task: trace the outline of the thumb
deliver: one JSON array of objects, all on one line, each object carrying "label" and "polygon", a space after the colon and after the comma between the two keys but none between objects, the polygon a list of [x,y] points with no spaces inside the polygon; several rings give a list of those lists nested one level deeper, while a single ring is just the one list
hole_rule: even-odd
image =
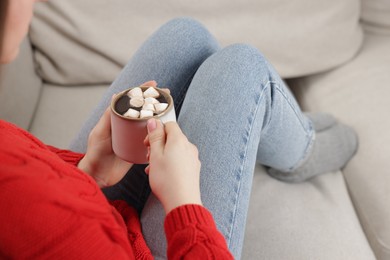
[{"label": "thumb", "polygon": [[105,139],[110,137],[111,135],[111,127],[110,114],[110,110],[111,109],[107,108],[92,131],[94,134],[94,135],[98,137],[98,139]]},{"label": "thumb", "polygon": [[[105,139],[110,137],[111,135],[111,114],[110,107],[109,105],[101,117],[98,122],[95,126],[93,130],[94,131],[96,136],[98,136],[99,139]],[[111,99],[112,101],[115,96],[114,94]]]},{"label": "thumb", "polygon": [[161,121],[154,119],[156,118],[152,118],[148,120],[147,125],[149,144],[150,144],[151,156],[155,153],[162,153],[164,149],[166,137],[165,134],[165,130]]}]

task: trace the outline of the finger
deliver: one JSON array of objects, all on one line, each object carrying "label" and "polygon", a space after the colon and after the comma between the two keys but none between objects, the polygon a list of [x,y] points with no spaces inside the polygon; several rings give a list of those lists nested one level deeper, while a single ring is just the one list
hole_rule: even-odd
[{"label": "finger", "polygon": [[169,122],[165,123],[166,140],[167,144],[169,142],[176,141],[182,138],[185,138],[183,139],[187,140],[187,138],[182,131],[179,126],[176,122]]},{"label": "finger", "polygon": [[141,86],[150,86],[157,87],[157,82],[154,80],[150,80],[152,81],[148,81],[142,84]]},{"label": "finger", "polygon": [[[93,130],[97,136],[98,135],[101,138],[107,138],[111,136],[111,116],[110,107],[109,105],[96,125]],[[117,95],[117,94],[113,94],[111,98],[111,100],[112,102]]]},{"label": "finger", "polygon": [[96,135],[100,136],[100,138],[106,138],[110,136],[111,134],[111,128],[110,107],[108,107],[105,111],[100,119],[96,125],[94,129],[94,131]]},{"label": "finger", "polygon": [[149,135],[147,135],[144,140],[143,142],[145,146],[150,146],[149,137]]},{"label": "finger", "polygon": [[165,139],[166,141],[165,134],[165,130],[160,120],[156,120],[155,118],[152,118],[148,120],[147,125],[149,144],[150,142],[151,157],[153,157],[153,154],[162,154],[165,146]]},{"label": "finger", "polygon": [[144,169],[146,170],[144,170],[147,175],[149,175],[150,169],[150,165],[149,165]]}]

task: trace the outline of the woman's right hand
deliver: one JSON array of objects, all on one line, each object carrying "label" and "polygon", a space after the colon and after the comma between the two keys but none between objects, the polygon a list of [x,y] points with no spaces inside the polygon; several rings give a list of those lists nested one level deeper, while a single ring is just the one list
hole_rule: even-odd
[{"label": "woman's right hand", "polygon": [[145,140],[145,144],[149,147],[149,166],[144,170],[149,176],[149,180],[152,191],[163,205],[164,209],[167,215],[174,208],[187,204],[195,204],[202,205],[201,201],[199,181],[201,164],[198,157],[198,149],[191,143],[187,139],[176,122],[169,122],[164,125],[158,120],[153,118],[148,120],[147,126],[148,130],[148,135]]}]

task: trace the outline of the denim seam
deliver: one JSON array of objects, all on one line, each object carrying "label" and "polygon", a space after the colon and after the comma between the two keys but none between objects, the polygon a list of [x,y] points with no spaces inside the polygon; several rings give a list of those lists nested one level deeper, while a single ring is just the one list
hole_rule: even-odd
[{"label": "denim seam", "polygon": [[[284,93],[280,87],[278,82],[272,80],[270,81],[269,81],[264,85],[273,84],[274,87],[285,99],[294,112],[298,119],[303,129],[305,129],[305,127],[302,121],[299,116],[299,114],[300,112],[296,110],[294,105],[292,104],[291,104],[290,100],[286,94]],[[271,117],[270,116],[267,123],[265,128],[264,126],[264,130],[267,128],[271,119]],[[311,123],[310,124],[309,132],[313,131],[313,127]],[[305,131],[307,135],[309,135],[307,131]]]},{"label": "denim seam", "polygon": [[[275,85],[276,91],[277,89],[279,93],[280,92],[288,103],[290,107],[294,112],[298,119],[303,129],[305,129],[305,127],[303,123],[299,114],[301,114],[301,112],[296,110],[294,105],[291,102],[287,95],[283,92],[279,86],[279,84],[275,82],[273,82]],[[309,128],[309,132],[312,132],[313,128],[311,123],[310,121]],[[305,131],[308,136],[309,136],[308,132],[306,131]]]},{"label": "denim seam", "polygon": [[305,163],[309,158],[311,154],[311,152],[313,148],[315,141],[316,137],[315,132],[314,130],[313,133],[311,137],[311,139],[307,146],[303,155],[300,160],[298,160],[295,166],[290,168],[289,168],[287,172],[293,172],[299,168],[303,165],[305,164]]},{"label": "denim seam", "polygon": [[231,238],[233,234],[233,224],[235,221],[237,215],[238,203],[238,198],[240,193],[241,187],[241,179],[244,167],[247,161],[246,158],[249,143],[253,128],[253,123],[255,122],[254,118],[256,118],[261,102],[264,96],[265,91],[270,85],[267,83],[265,87],[263,87],[261,92],[257,100],[256,101],[256,107],[254,111],[253,111],[248,119],[249,125],[249,129],[245,131],[245,136],[244,153],[242,157],[242,160],[241,165],[238,172],[236,176],[238,176],[239,177],[238,182],[235,200],[233,212],[232,222],[228,236],[228,248],[231,248],[231,244],[232,240]]},{"label": "denim seam", "polygon": [[299,115],[300,112],[296,110],[294,105],[292,104],[291,104],[290,100],[280,88],[278,83],[274,82],[275,86],[275,89],[280,93],[281,93],[289,105],[290,107],[294,112],[298,119],[300,123],[302,128],[304,129],[307,136],[310,136],[310,141],[307,146],[303,155],[296,163],[294,167],[290,167],[287,171],[291,172],[296,170],[297,169],[306,162],[309,156],[315,141],[315,133],[313,125],[311,121],[309,119],[309,128],[307,131]]},{"label": "denim seam", "polygon": [[[264,92],[268,87],[271,87],[271,83],[273,83],[273,81],[268,81],[263,84],[262,85],[264,86],[263,91],[261,94],[262,96]],[[267,121],[265,125],[265,127],[263,127],[262,131],[265,131],[266,129],[269,125],[272,118],[273,117],[269,116]],[[264,123],[263,124],[264,126]]]},{"label": "denim seam", "polygon": [[[272,80],[265,84],[272,87],[281,94],[294,112],[299,121],[307,136],[310,136],[310,141],[305,149],[305,151],[303,155],[295,164],[296,165],[285,170],[288,172],[291,172],[296,170],[297,169],[307,161],[315,141],[315,131],[313,131],[314,128],[312,123],[309,119],[309,129],[307,130],[302,121],[300,116],[299,115],[300,112],[296,110],[294,105],[293,105],[288,97],[282,90],[279,85],[280,84],[276,81]],[[268,127],[272,117],[269,117],[268,121],[266,125],[263,130],[266,131]]]}]

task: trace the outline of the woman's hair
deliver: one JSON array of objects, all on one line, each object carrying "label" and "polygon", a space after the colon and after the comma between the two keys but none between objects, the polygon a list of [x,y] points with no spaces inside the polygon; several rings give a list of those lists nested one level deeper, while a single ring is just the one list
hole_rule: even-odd
[{"label": "woman's hair", "polygon": [[0,0],[0,55],[1,57],[2,48],[4,41],[4,35],[5,23],[8,4],[8,1],[10,0]]}]

